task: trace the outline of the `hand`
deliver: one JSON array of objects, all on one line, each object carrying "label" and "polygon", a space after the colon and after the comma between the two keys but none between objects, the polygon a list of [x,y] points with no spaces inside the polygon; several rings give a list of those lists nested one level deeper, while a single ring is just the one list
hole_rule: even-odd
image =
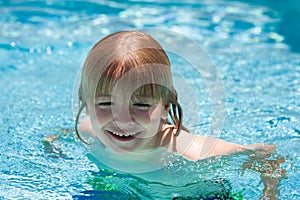
[{"label": "hand", "polygon": [[255,154],[260,155],[265,155],[276,151],[276,145],[270,144],[266,145],[261,143],[257,143],[257,144],[246,145],[244,148],[247,150],[254,151]]},{"label": "hand", "polygon": [[286,177],[286,170],[279,165],[286,163],[285,162],[285,158],[281,156],[275,155],[276,145],[266,145],[257,144],[248,146],[254,151],[249,156],[249,160],[243,163],[242,168],[244,170],[248,169],[253,170],[260,173],[261,182],[264,184],[263,197],[262,195],[261,199],[269,198],[267,199],[278,199],[279,192],[278,187],[281,179]]}]

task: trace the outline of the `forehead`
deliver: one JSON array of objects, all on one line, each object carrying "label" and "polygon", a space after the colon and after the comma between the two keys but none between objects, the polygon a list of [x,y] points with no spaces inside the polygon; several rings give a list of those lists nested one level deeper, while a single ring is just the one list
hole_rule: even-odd
[{"label": "forehead", "polygon": [[[162,88],[171,88],[172,82],[169,71],[168,66],[157,64],[150,64],[140,65],[136,68],[132,68],[128,63],[124,65],[120,65],[114,64],[110,65],[104,73],[93,79],[94,80],[99,80],[96,86],[96,91],[93,95],[96,97],[108,94],[114,96],[125,96],[130,99],[134,95],[156,97],[162,97],[162,93],[166,90]],[[137,65],[135,62],[130,64]]]}]

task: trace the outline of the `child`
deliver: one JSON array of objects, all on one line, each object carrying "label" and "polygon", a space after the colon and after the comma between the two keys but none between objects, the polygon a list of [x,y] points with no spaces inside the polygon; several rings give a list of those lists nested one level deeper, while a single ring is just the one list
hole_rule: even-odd
[{"label": "child", "polygon": [[[182,124],[182,108],[178,102],[177,93],[173,86],[169,59],[160,44],[147,34],[140,31],[122,31],[110,35],[101,40],[91,49],[84,63],[79,91],[80,108],[76,118],[76,134],[86,145],[90,150],[92,155],[101,162],[121,171],[129,171],[134,167],[134,172],[145,172],[154,169],[152,165],[161,165],[161,160],[158,156],[164,156],[166,152],[172,152],[193,161],[220,155],[225,155],[264,147],[259,144],[245,146],[224,141],[220,139],[191,134]],[[85,109],[85,116],[78,127],[80,114]],[[127,166],[120,161],[136,161]]]}]

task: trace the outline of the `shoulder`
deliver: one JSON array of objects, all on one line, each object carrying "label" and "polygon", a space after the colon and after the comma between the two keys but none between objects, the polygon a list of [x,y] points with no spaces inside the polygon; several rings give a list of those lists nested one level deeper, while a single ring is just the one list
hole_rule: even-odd
[{"label": "shoulder", "polygon": [[162,133],[161,146],[164,146],[168,148],[168,150],[176,153],[185,157],[187,157],[185,155],[190,149],[195,141],[197,137],[197,136],[185,130],[181,130],[178,136],[174,136],[177,131],[176,127],[175,127],[172,125],[167,124],[163,126]]},{"label": "shoulder", "polygon": [[172,151],[190,160],[195,161],[217,155],[221,154],[223,149],[227,146],[225,141],[223,141],[217,138],[213,138],[205,136],[196,135],[189,132],[185,130],[181,130],[178,136],[175,136],[174,133],[176,132],[176,128],[172,126],[168,126],[169,130],[170,129],[172,134],[168,134],[171,139],[170,138],[168,147],[169,151]]},{"label": "shoulder", "polygon": [[177,153],[185,157],[187,157],[186,155],[188,154],[195,143],[195,142],[198,138],[198,136],[189,132],[185,130],[181,130],[178,136],[174,136],[175,138],[176,152]]}]

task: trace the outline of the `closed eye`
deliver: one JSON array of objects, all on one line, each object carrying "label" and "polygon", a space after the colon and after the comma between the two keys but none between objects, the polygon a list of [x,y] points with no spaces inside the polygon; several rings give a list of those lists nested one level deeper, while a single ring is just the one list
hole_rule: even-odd
[{"label": "closed eye", "polygon": [[99,105],[98,106],[103,109],[108,108],[109,108],[113,105],[115,104],[112,102],[101,102],[97,104]]},{"label": "closed eye", "polygon": [[141,109],[149,109],[152,105],[151,104],[143,103],[134,103],[133,106],[134,108]]}]

